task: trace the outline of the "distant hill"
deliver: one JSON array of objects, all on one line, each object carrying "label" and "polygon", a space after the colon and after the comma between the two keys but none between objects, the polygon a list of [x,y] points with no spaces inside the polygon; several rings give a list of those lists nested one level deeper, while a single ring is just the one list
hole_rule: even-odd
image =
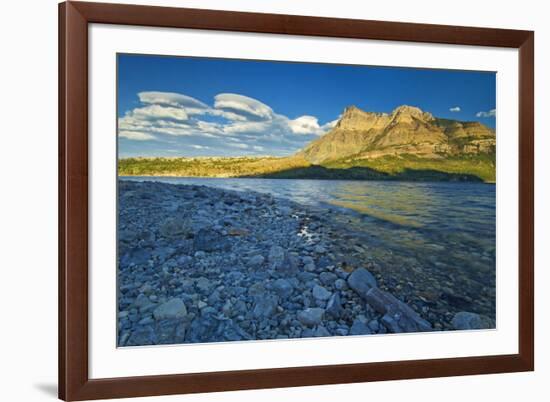
[{"label": "distant hill", "polygon": [[259,157],[149,158],[128,158],[119,160],[119,175],[214,177],[262,177],[285,178],[325,179],[392,180],[475,181],[494,182],[496,174],[495,163],[496,136],[493,130],[478,122],[466,122],[438,118],[416,107],[403,105],[388,113],[366,112],[354,106],[347,107],[334,128],[323,136],[311,142],[294,155],[287,157]]},{"label": "distant hill", "polygon": [[386,156],[412,155],[423,158],[446,158],[466,155],[495,154],[496,137],[493,130],[478,122],[464,122],[446,119],[438,119],[416,107],[402,105],[389,114],[366,112],[354,106],[346,108],[336,126],[328,133],[308,145],[297,154],[313,164],[319,164],[353,156],[356,159],[373,159]]}]

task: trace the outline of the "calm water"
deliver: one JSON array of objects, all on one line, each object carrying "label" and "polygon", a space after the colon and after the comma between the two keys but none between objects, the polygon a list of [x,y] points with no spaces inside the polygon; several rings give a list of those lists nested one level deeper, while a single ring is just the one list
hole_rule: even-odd
[{"label": "calm water", "polygon": [[313,206],[334,208],[345,213],[336,215],[346,227],[382,268],[392,272],[397,279],[393,286],[413,285],[424,299],[447,297],[454,310],[465,309],[494,316],[495,281],[495,186],[486,184],[432,182],[434,183],[354,181],[262,179],[175,178],[157,177],[133,177],[132,180],[149,180],[180,184],[196,184],[235,190],[263,192]]}]

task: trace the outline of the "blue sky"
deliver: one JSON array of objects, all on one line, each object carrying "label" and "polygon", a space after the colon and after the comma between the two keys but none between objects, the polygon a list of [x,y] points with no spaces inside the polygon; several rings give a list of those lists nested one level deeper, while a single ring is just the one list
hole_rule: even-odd
[{"label": "blue sky", "polygon": [[119,156],[228,156],[251,155],[289,155],[330,130],[346,106],[353,105],[367,111],[391,113],[393,109],[404,104],[418,107],[438,117],[467,121],[476,120],[495,128],[496,86],[496,74],[489,72],[474,72],[443,70],[340,65],[138,55],[120,54],[118,58],[118,94]]}]

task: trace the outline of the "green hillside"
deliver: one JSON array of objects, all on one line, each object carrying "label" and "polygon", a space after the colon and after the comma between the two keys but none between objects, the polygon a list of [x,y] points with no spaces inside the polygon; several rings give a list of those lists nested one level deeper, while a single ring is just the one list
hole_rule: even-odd
[{"label": "green hillside", "polygon": [[118,170],[120,176],[169,176],[192,177],[255,177],[278,178],[376,180],[399,180],[474,181],[495,182],[495,155],[473,155],[435,159],[423,158],[411,155],[404,155],[397,157],[389,156],[373,159],[360,159],[348,158],[332,161],[317,165],[312,164],[299,157],[276,158],[270,157],[206,158],[129,158],[120,160]]}]

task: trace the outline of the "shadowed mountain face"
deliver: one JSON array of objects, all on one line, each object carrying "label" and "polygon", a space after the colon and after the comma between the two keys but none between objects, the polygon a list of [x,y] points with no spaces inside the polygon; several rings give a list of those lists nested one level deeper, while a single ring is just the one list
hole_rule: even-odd
[{"label": "shadowed mountain face", "polygon": [[328,133],[308,145],[296,154],[314,164],[340,159],[352,156],[356,159],[371,159],[386,156],[397,156],[405,154],[428,158],[443,158],[451,156],[486,154],[493,154],[495,150],[496,138],[493,130],[478,122],[463,122],[446,119],[439,119],[416,107],[403,105],[397,108],[390,114],[366,112],[354,106],[346,108],[336,126]]}]

